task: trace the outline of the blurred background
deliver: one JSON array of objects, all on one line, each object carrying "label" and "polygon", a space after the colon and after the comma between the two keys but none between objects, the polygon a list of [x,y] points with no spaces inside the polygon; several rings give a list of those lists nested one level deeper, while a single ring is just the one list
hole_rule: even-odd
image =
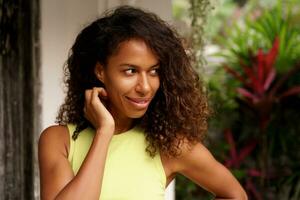
[{"label": "blurred background", "polygon": [[[54,123],[58,108],[64,98],[63,72],[62,68],[75,37],[81,29],[107,9],[126,4],[141,7],[154,12],[173,26],[180,34],[187,51],[191,56],[204,84],[203,90],[207,92],[212,112],[205,144],[219,161],[228,167],[246,189],[250,199],[260,200],[265,199],[300,200],[300,34],[300,0],[89,0],[84,2],[77,0],[0,0],[0,147],[0,199],[39,199],[39,178],[37,160],[37,141],[41,131]],[[212,195],[179,174],[168,190],[166,199],[173,200],[214,199]]]}]

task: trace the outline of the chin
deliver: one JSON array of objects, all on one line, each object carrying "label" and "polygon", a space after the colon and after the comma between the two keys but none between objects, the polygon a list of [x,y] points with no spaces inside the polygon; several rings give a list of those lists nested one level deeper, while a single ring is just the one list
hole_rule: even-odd
[{"label": "chin", "polygon": [[143,111],[132,112],[132,111],[126,115],[129,116],[127,117],[134,119],[140,118],[144,116],[147,110],[143,110]]}]

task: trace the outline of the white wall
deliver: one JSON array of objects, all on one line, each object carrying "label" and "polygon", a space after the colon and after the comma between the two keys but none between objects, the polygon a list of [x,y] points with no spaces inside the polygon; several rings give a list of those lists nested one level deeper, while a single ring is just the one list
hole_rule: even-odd
[{"label": "white wall", "polygon": [[[94,19],[105,10],[120,5],[127,4],[145,8],[156,13],[166,21],[170,21],[172,15],[171,0],[88,0],[84,1],[76,0],[41,0],[41,73],[41,81],[42,85],[41,90],[41,105],[42,109],[41,118],[41,125],[43,129],[53,124],[59,107],[62,103],[64,98],[63,87],[63,74],[62,67],[67,58],[68,52],[78,32],[88,23]],[[166,199],[170,200],[174,198],[174,184],[172,184],[168,189]]]},{"label": "white wall", "polygon": [[120,5],[126,4],[128,5],[132,5],[143,8],[147,10],[151,11],[157,14],[163,19],[167,21],[170,21],[172,18],[172,4],[171,0],[107,0],[107,7],[110,8]]},{"label": "white wall", "polygon": [[42,84],[41,95],[42,115],[42,129],[54,123],[55,118],[59,106],[63,101],[64,96],[63,91],[62,74],[63,76],[62,66],[67,58],[68,52],[74,40],[76,35],[83,26],[84,24],[93,19],[98,15],[97,0],[89,0],[88,3],[80,3],[80,0],[42,0],[41,5],[41,50],[42,76],[41,80]]}]

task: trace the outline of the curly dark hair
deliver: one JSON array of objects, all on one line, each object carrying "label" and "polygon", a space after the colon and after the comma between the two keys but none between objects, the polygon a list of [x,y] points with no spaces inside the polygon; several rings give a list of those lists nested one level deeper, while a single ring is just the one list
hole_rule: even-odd
[{"label": "curly dark hair", "polygon": [[69,123],[76,124],[76,129],[71,137],[75,140],[81,131],[91,125],[84,116],[83,110],[85,98],[84,95],[86,89],[90,89],[94,87],[103,87],[103,84],[95,77],[94,70],[97,61],[105,66],[109,57],[113,54],[117,52],[120,43],[135,38],[141,39],[149,46],[159,59],[160,67],[159,72],[160,86],[146,113],[142,118],[138,120],[139,125],[145,130],[145,136],[148,143],[146,150],[152,157],[159,150],[169,156],[178,156],[180,153],[180,144],[185,141],[191,144],[201,141],[207,129],[207,120],[209,112],[206,95],[203,91],[203,86],[196,70],[192,67],[191,60],[183,47],[181,38],[178,35],[169,25],[154,14],[140,9],[127,6],[122,6],[105,13],[104,16],[93,22],[81,31],[71,49],[70,54],[64,67],[65,75],[65,83],[67,90],[67,95],[65,101],[61,106],[57,117],[56,122],[62,125]]}]

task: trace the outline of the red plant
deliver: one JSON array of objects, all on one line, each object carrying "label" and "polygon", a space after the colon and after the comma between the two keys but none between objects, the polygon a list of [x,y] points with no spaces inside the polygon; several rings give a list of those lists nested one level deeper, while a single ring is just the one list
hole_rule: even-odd
[{"label": "red plant", "polygon": [[228,142],[230,150],[230,157],[225,162],[225,166],[230,168],[233,167],[238,168],[248,155],[253,151],[257,144],[257,141],[255,140],[250,141],[243,147],[239,150],[239,153],[237,153],[237,151],[235,143],[232,132],[230,129],[226,129],[224,132],[226,141]]},{"label": "red plant", "polygon": [[224,69],[237,80],[242,83],[241,87],[237,88],[237,92],[241,95],[241,99],[254,111],[258,118],[260,133],[260,140],[249,139],[244,146],[239,149],[237,149],[232,133],[230,129],[224,130],[225,138],[229,145],[230,149],[230,153],[229,158],[225,161],[225,165],[230,168],[240,168],[241,165],[245,160],[253,151],[258,145],[261,145],[262,165],[260,170],[254,169],[245,169],[247,175],[245,178],[247,191],[251,193],[256,199],[262,199],[262,196],[256,189],[251,179],[255,177],[259,177],[263,180],[269,177],[268,170],[268,141],[266,132],[266,128],[269,124],[274,104],[280,102],[283,98],[300,93],[300,85],[294,86],[283,91],[283,86],[291,76],[300,71],[300,62],[299,62],[285,74],[278,74],[275,65],[279,47],[279,40],[278,36],[274,41],[272,47],[269,51],[265,52],[260,48],[250,61],[251,65],[249,66],[242,62],[239,63],[243,71],[243,75],[225,64]]},{"label": "red plant", "polygon": [[260,48],[257,53],[254,57],[253,55],[252,66],[246,66],[242,61],[240,64],[244,72],[244,75],[241,75],[240,73],[226,65],[224,66],[225,70],[242,83],[242,87],[237,88],[237,92],[243,97],[242,99],[259,114],[260,127],[262,130],[265,129],[269,121],[270,116],[274,103],[279,102],[282,98],[286,97],[300,93],[300,85],[294,86],[280,93],[279,94],[279,90],[289,77],[293,75],[300,70],[300,62],[293,68],[279,79],[276,79],[277,72],[275,66],[276,58],[278,54],[279,44],[279,39],[277,36],[272,47],[269,51],[265,53]]},{"label": "red plant", "polygon": [[[290,75],[294,74],[295,69],[293,68],[284,76],[277,82],[280,84],[274,84],[276,76],[276,68],[274,67],[278,53],[279,43],[279,38],[277,37],[274,41],[272,48],[268,52],[264,53],[261,48],[253,58],[252,66],[246,66],[244,63],[240,62],[240,64],[244,72],[244,77],[239,73],[233,69],[225,65],[224,67],[226,71],[232,75],[243,84],[243,87],[237,89],[238,93],[242,95],[248,102],[254,105],[258,105],[263,102],[268,101],[274,102],[281,99],[281,98],[300,93],[300,86],[295,86],[285,91],[280,94],[276,94],[278,90],[287,79]],[[295,66],[297,72],[299,67]],[[272,84],[275,87],[271,88]]]},{"label": "red plant", "polygon": [[[225,138],[227,142],[229,145],[230,156],[229,157],[225,162],[225,166],[229,168],[239,168],[242,163],[246,158],[246,157],[250,155],[257,145],[257,140],[254,140],[250,141],[244,146],[240,149],[238,154],[235,142],[233,138],[232,130],[228,129],[227,128],[224,132]],[[246,179],[246,184],[245,186],[248,192],[249,193],[253,194],[257,200],[261,200],[262,198],[261,194],[258,192],[255,186],[252,181],[252,177],[260,177],[263,175],[262,174],[259,170],[255,169],[247,169],[245,170],[247,175],[245,179]]]}]

